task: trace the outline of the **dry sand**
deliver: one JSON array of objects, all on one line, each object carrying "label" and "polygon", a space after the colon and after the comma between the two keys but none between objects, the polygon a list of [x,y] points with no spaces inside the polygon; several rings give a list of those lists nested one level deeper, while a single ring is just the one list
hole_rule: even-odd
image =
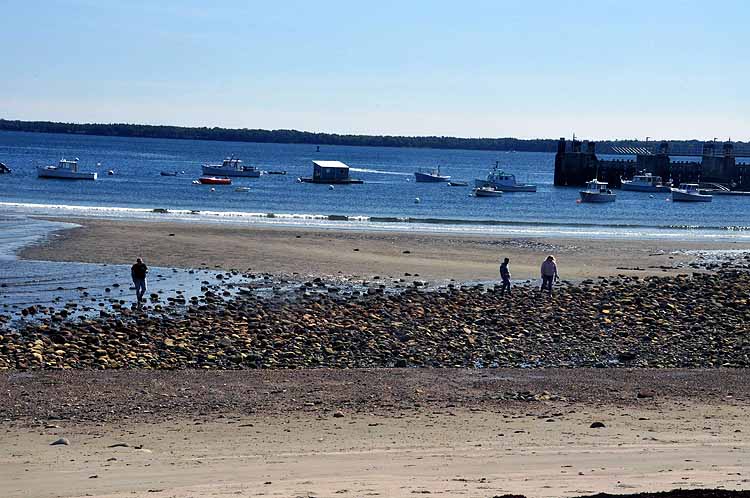
[{"label": "dry sand", "polygon": [[[24,392],[52,407],[70,404],[68,412],[87,416],[87,403],[102,395],[100,383],[108,381],[108,396],[127,407],[137,403],[140,411],[130,419],[117,412],[97,413],[98,421],[79,422],[30,417],[38,411],[37,405],[2,401],[0,407],[18,414],[0,426],[0,497],[145,497],[158,498],[279,496],[284,497],[403,497],[428,494],[444,497],[488,497],[518,492],[530,497],[575,496],[603,491],[623,493],[697,487],[750,488],[747,395],[741,373],[710,371],[580,371],[367,371],[123,373],[117,374],[76,372],[1,376],[0,385],[14,398]],[[539,385],[538,400],[518,402],[466,397],[448,403],[437,396],[450,383],[462,396],[472,392],[499,393]],[[265,392],[270,406],[244,413],[220,401],[245,389],[255,394],[275,384],[277,390]],[[422,403],[384,406],[381,397],[389,390],[412,389]],[[336,406],[349,396],[352,382],[365,402],[334,416]],[[188,416],[176,407],[192,404],[190,393],[203,389],[201,409]],[[128,402],[128,388],[137,394],[147,389],[152,396]],[[301,403],[306,393],[317,393],[319,403]],[[49,446],[58,436],[70,439],[69,446]],[[652,390],[653,397],[637,399],[636,393]],[[590,428],[593,421],[603,422],[605,428]],[[55,393],[67,395],[50,400]]]},{"label": "dry sand", "polygon": [[149,265],[172,267],[215,267],[263,272],[279,275],[351,276],[368,277],[375,275],[399,277],[408,272],[432,280],[454,279],[464,281],[498,279],[498,264],[502,257],[510,257],[514,280],[537,279],[541,262],[547,254],[556,254],[562,278],[573,280],[620,274],[651,275],[689,273],[692,269],[681,265],[693,260],[694,256],[676,255],[672,251],[696,249],[750,249],[749,244],[697,242],[521,238],[442,235],[409,232],[368,232],[320,229],[307,229],[157,222],[66,219],[83,227],[56,234],[45,243],[25,249],[20,255],[27,259],[131,264],[137,256],[142,256]]}]

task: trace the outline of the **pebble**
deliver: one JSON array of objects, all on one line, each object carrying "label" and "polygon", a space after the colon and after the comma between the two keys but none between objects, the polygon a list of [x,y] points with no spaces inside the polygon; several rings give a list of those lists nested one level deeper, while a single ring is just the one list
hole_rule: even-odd
[{"label": "pebble", "polygon": [[[114,303],[111,309],[85,318],[64,309],[54,314],[36,307],[25,312],[38,318],[4,323],[0,329],[0,369],[181,369],[449,367],[471,368],[523,367],[698,368],[750,368],[750,337],[737,331],[750,330],[750,274],[737,270],[668,277],[617,277],[593,280],[581,285],[559,285],[551,298],[540,295],[535,287],[517,285],[512,297],[503,297],[489,285],[452,285],[437,287],[421,279],[400,288],[384,285],[378,276],[362,283],[362,293],[338,282],[314,278],[291,297],[260,297],[252,292],[226,297],[220,289],[206,287],[201,298],[183,299],[182,312],[168,305],[150,306],[143,312],[131,311],[126,303]],[[653,398],[657,393],[636,390],[637,398]],[[151,300],[172,303],[152,293]]]}]

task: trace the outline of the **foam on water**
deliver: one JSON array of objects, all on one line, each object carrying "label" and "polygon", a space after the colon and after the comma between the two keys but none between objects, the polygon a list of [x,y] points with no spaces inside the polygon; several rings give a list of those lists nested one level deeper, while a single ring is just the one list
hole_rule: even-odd
[{"label": "foam on water", "polygon": [[[728,240],[742,242],[750,241],[750,231],[745,227],[652,226],[620,224],[612,225],[589,223],[571,224],[491,220],[477,220],[401,217],[388,217],[331,215],[310,213],[278,213],[150,208],[0,202],[0,212],[11,213],[16,216],[54,216],[69,217],[210,223],[241,224],[347,230],[387,231],[525,237],[554,237],[573,238],[694,240],[717,241]],[[31,243],[38,237],[33,231],[21,237]],[[75,225],[45,222],[59,228]],[[19,238],[14,247],[19,247],[25,243]],[[41,225],[34,229],[47,233]]]}]

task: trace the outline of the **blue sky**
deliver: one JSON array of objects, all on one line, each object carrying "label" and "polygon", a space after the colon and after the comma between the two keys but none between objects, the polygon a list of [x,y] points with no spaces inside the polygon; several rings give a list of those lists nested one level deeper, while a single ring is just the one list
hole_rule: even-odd
[{"label": "blue sky", "polygon": [[750,63],[750,4],[742,1],[514,1],[258,1],[145,1],[111,2],[102,0],[32,1],[0,0],[0,117],[79,122],[116,122],[260,128],[287,128],[328,132],[421,135],[553,137],[576,135],[589,138],[685,138],[750,140]]}]

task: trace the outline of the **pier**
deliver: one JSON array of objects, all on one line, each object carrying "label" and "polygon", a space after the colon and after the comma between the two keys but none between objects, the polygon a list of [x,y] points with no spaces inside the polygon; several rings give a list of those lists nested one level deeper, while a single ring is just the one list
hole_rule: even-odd
[{"label": "pier", "polygon": [[733,144],[729,142],[718,144],[711,142],[704,143],[701,152],[701,161],[673,161],[670,156],[679,155],[671,152],[668,142],[662,142],[655,151],[642,148],[633,148],[635,159],[601,159],[596,154],[596,143],[592,141],[582,141],[574,139],[569,142],[560,137],[555,158],[555,167],[554,182],[556,186],[582,186],[594,177],[607,182],[614,187],[620,187],[622,178],[630,178],[634,175],[642,172],[651,173],[675,184],[684,183],[714,183],[732,190],[750,191],[750,164],[738,163]]}]

